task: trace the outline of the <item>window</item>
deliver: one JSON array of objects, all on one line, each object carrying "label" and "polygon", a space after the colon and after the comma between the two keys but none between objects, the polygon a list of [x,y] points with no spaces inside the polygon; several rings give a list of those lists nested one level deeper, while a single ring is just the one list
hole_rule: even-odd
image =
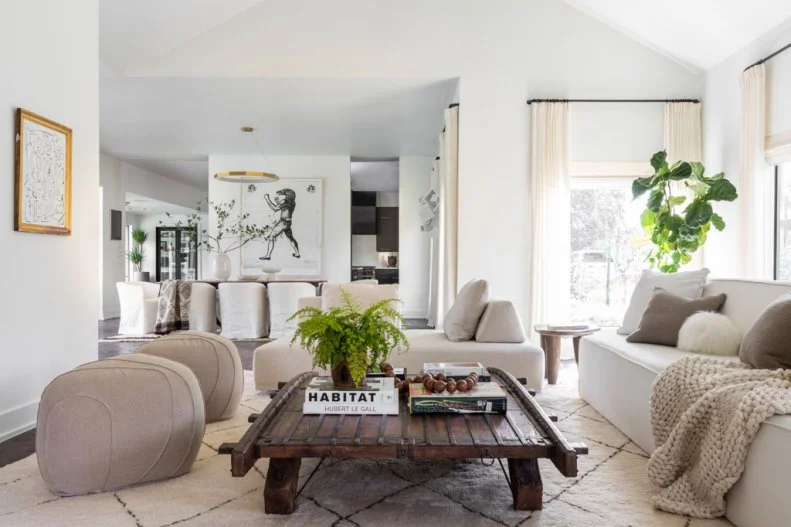
[{"label": "window", "polygon": [[775,280],[791,281],[791,163],[786,163],[775,167],[776,188],[775,227]]},{"label": "window", "polygon": [[571,241],[570,262],[571,278],[570,297],[571,321],[592,323],[604,326],[616,326],[620,324],[642,270],[646,268],[645,260],[651,246],[641,227],[640,217],[645,205],[645,199],[632,200],[631,183],[635,176],[625,177],[573,177],[571,187]]}]

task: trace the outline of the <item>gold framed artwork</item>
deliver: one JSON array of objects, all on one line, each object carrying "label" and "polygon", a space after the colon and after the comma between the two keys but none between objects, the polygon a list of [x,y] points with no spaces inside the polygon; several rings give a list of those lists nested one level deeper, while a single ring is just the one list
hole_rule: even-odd
[{"label": "gold framed artwork", "polygon": [[72,129],[21,108],[17,108],[16,120],[15,171],[15,216],[14,227],[16,231],[46,234],[71,235],[71,174],[72,152]]}]

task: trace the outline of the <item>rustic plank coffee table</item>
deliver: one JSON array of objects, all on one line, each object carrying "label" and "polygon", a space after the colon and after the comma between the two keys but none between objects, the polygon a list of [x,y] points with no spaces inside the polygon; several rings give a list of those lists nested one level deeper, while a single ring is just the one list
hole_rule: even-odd
[{"label": "rustic plank coffee table", "polygon": [[410,415],[405,400],[401,400],[400,414],[396,416],[368,415],[305,415],[301,412],[305,388],[315,373],[307,372],[296,376],[279,390],[263,413],[251,416],[252,425],[238,443],[222,445],[221,452],[231,454],[232,476],[243,477],[259,458],[270,458],[264,493],[266,514],[289,514],[293,512],[302,457],[323,457],[385,459],[427,459],[506,458],[508,462],[508,478],[512,493],[514,508],[520,510],[542,509],[542,485],[537,459],[548,458],[565,477],[577,476],[577,455],[588,453],[585,444],[568,442],[549,417],[529,393],[510,373],[494,368],[488,368],[493,381],[498,382],[508,394],[508,410],[507,414],[446,414]]}]

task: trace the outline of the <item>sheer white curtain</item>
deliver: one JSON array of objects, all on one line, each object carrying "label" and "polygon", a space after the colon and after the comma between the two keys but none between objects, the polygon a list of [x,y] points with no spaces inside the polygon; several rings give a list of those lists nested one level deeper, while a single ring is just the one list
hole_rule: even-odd
[{"label": "sheer white curtain", "polygon": [[770,167],[765,161],[766,109],[765,66],[761,64],[745,71],[741,78],[742,102],[741,135],[739,195],[741,218],[740,244],[739,252],[744,255],[743,276],[749,278],[772,278],[772,250],[773,246],[772,225],[766,220],[765,212],[771,205],[772,179]]},{"label": "sheer white curtain", "polygon": [[444,202],[442,235],[443,239],[441,263],[442,297],[442,303],[440,307],[440,318],[444,318],[444,314],[454,303],[458,287],[457,280],[458,219],[458,150],[459,106],[454,106],[445,110],[445,129],[441,156],[441,170],[440,174],[443,182],[444,198],[441,194],[441,203]]},{"label": "sheer white curtain", "polygon": [[447,183],[444,176],[445,167],[441,157],[444,156],[445,130],[438,137],[440,155],[436,165],[437,169],[439,204],[437,212],[436,243],[436,252],[435,253],[437,274],[434,289],[435,303],[434,307],[435,313],[435,320],[434,327],[440,330],[443,326],[444,316],[445,311],[444,278],[445,231],[447,222],[446,218],[445,209],[447,205]]},{"label": "sheer white curtain", "polygon": [[569,253],[570,247],[570,220],[568,103],[533,103],[532,107],[529,188],[530,235],[528,244],[529,258],[529,288],[530,311],[528,315],[528,328],[532,331],[534,324],[566,321],[569,314],[568,305],[570,285]]},{"label": "sheer white curtain", "polygon": [[701,117],[701,107],[700,103],[682,102],[670,102],[665,104],[664,119],[664,143],[668,156],[668,160],[671,164],[676,161],[681,160],[691,162],[695,161],[699,162],[703,161],[702,148]]},{"label": "sheer white curtain", "polygon": [[[438,302],[439,290],[438,286],[439,278],[439,234],[440,230],[439,221],[436,221],[434,228],[431,232],[430,243],[430,254],[429,258],[430,264],[429,281],[428,312],[428,318],[427,323],[429,327],[436,327],[438,316]],[[431,188],[434,189],[439,193],[439,169],[440,159],[438,156],[434,161],[431,173]]]}]

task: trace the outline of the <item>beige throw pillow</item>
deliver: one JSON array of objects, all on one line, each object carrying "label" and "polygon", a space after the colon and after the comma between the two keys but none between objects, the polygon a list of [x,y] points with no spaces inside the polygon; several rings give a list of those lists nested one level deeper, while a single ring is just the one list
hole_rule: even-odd
[{"label": "beige throw pillow", "polygon": [[471,280],[460,289],[453,305],[445,316],[444,327],[447,338],[452,341],[471,341],[475,335],[479,321],[487,305],[489,298],[489,289],[488,282],[484,280]]},{"label": "beige throw pillow", "polygon": [[676,347],[678,342],[679,331],[688,317],[700,311],[717,312],[726,300],[725,294],[695,299],[689,299],[657,289],[649,301],[637,329],[626,338],[627,342],[656,344]]},{"label": "beige throw pillow", "polygon": [[786,294],[777,299],[766,308],[746,334],[742,342],[739,352],[741,361],[761,369],[791,369],[791,316],[791,294]]},{"label": "beige throw pillow", "polygon": [[486,343],[523,343],[526,339],[524,328],[520,315],[512,302],[503,300],[491,300],[488,304],[479,322],[475,335],[475,341]]}]

